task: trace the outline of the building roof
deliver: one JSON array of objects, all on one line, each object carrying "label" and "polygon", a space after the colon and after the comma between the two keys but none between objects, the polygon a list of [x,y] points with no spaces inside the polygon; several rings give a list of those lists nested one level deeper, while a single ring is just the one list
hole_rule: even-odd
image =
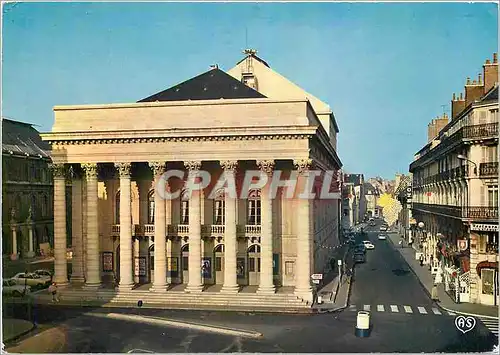
[{"label": "building roof", "polygon": [[250,56],[263,64],[267,67],[270,68],[269,64],[261,58],[259,57],[255,54],[248,54],[235,65],[237,65],[244,61],[245,60]]},{"label": "building roof", "polygon": [[218,68],[214,68],[197,76],[165,90],[138,101],[139,102],[174,101],[203,100],[228,99],[259,98],[267,98],[264,95],[242,83]]},{"label": "building roof", "polygon": [[363,178],[363,174],[344,174],[344,182],[347,183],[351,183],[355,185],[361,185]]},{"label": "building roof", "polygon": [[29,156],[36,156],[42,158],[50,158],[51,156],[50,152],[51,148],[50,144],[42,140],[37,130],[30,124],[3,118],[2,119],[2,153],[7,154]]},{"label": "building roof", "polygon": [[481,103],[485,102],[486,101],[498,101],[498,84],[497,84],[484,95],[481,99]]}]

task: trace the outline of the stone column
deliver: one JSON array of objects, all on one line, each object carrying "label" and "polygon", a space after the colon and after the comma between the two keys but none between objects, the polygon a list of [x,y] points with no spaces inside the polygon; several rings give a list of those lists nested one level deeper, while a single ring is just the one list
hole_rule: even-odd
[{"label": "stone column", "polygon": [[18,258],[17,239],[17,224],[15,218],[15,209],[12,209],[11,214],[11,221],[12,241],[12,252],[11,257],[10,255],[11,260],[17,260]]},{"label": "stone column", "polygon": [[165,162],[150,162],[149,165],[153,170],[155,197],[155,217],[154,222],[155,228],[154,253],[154,283],[151,290],[157,292],[164,292],[167,290],[166,275],[166,235],[165,212],[165,198],[164,194],[165,188],[165,182],[162,178],[165,168]]},{"label": "stone column", "polygon": [[124,163],[115,163],[115,168],[118,169],[120,180],[120,273],[119,290],[125,291],[132,289],[133,285],[132,250],[131,198],[131,179],[130,175],[131,163],[126,162]]},{"label": "stone column", "polygon": [[[225,200],[225,224],[224,247],[224,284],[221,292],[236,293],[240,290],[237,281],[237,228],[236,226],[237,222],[236,213],[237,199],[236,199],[228,193],[230,189],[226,189]],[[227,179],[233,179],[236,185],[235,177],[238,163],[237,161],[220,161],[221,166]]]},{"label": "stone column", "polygon": [[86,268],[87,275],[85,287],[94,288],[101,286],[101,273],[100,250],[100,241],[98,229],[98,195],[97,164],[93,163],[89,163],[85,164],[81,164],[86,174],[87,200],[87,212],[86,217],[87,221],[86,236],[86,257],[87,255]]},{"label": "stone column", "polygon": [[[298,207],[297,214],[298,227],[297,234],[297,250],[296,267],[295,294],[305,300],[311,302],[313,301],[313,294],[310,280],[311,272],[311,262],[310,260],[312,248],[313,229],[312,224],[312,212],[310,200],[306,198],[298,198],[297,203]],[[312,160],[309,159],[305,160],[293,161],[299,173],[297,187],[301,194],[305,189],[309,176],[309,171],[312,167]]]},{"label": "stone column", "polygon": [[33,242],[34,242],[33,237],[33,225],[32,212],[32,208],[30,205],[29,210],[29,214],[27,219],[28,231],[28,243],[29,243],[28,247],[29,247],[27,255],[28,258],[32,258],[35,256]]},{"label": "stone column", "polygon": [[[201,212],[200,214],[201,206],[201,191],[191,191],[189,203],[189,273],[189,280],[186,289],[187,292],[201,292],[203,288],[201,269]],[[189,170],[189,174],[196,174],[201,168],[201,161],[190,161],[188,162],[184,162],[185,167]]]},{"label": "stone column", "polygon": [[83,246],[82,201],[82,181],[80,176],[74,175],[72,179],[72,245],[73,251],[71,283],[80,283],[84,281],[83,256]]},{"label": "stone column", "polygon": [[53,164],[52,166],[54,185],[54,267],[54,281],[60,285],[65,285],[68,283],[67,272],[67,263],[66,254],[67,250],[66,233],[66,196],[65,189],[66,183],[65,172],[65,168],[64,164]]},{"label": "stone column", "polygon": [[[138,180],[139,200],[139,224],[143,232],[145,232],[145,225],[149,223],[148,219],[149,199],[149,192],[151,184],[151,181],[147,180]],[[135,237],[133,253],[134,258],[133,260],[134,270],[136,261],[140,256],[140,238]],[[134,283],[140,283],[140,278],[137,274],[136,276],[134,271]]]},{"label": "stone column", "polygon": [[275,293],[275,287],[273,281],[273,211],[272,196],[270,196],[271,187],[270,189],[272,176],[275,164],[273,160],[268,160],[266,161],[257,161],[257,164],[261,170],[261,173],[267,175],[268,179],[268,183],[266,185],[261,191],[261,251],[260,255],[261,259],[261,266],[259,287],[257,291],[259,293]]}]

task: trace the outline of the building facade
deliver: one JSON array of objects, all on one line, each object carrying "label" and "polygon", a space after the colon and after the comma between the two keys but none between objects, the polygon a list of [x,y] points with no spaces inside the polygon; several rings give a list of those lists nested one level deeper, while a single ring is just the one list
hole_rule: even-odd
[{"label": "building facade", "polygon": [[[269,177],[281,170],[283,178],[297,173],[297,187],[304,187],[312,170],[337,172],[342,166],[336,152],[337,123],[329,107],[274,71],[252,51],[246,51],[246,57],[227,73],[216,67],[187,81],[135,103],[123,104],[54,107],[55,121],[52,131],[43,136],[53,147],[55,208],[55,280],[61,284],[67,281],[63,253],[65,242],[63,180],[71,169],[72,183],[72,202],[73,283],[84,282],[87,287],[95,287],[116,276],[119,281],[119,290],[130,290],[134,284],[152,283],[151,291],[165,292],[168,285],[185,285],[185,292],[198,292],[210,285],[220,285],[222,292],[237,293],[241,286],[255,286],[258,293],[274,293],[278,286],[293,286],[295,294],[305,300],[312,300],[311,274],[322,271],[328,262],[329,250],[339,244],[339,200],[300,199],[289,185],[279,187],[275,199],[268,184],[250,191],[247,197],[234,197],[215,183],[221,175],[234,177],[237,191],[241,191],[246,171],[257,171]],[[211,173],[210,183],[200,191],[190,190],[187,181],[201,171]],[[173,199],[164,200],[159,192],[165,184],[168,191],[179,194]],[[162,179],[164,171],[182,171],[181,177]],[[338,190],[338,182],[334,178],[330,191]],[[317,193],[320,186],[315,183],[313,187]]]},{"label": "building facade", "polygon": [[432,268],[437,280],[445,283],[446,289],[456,301],[498,305],[499,299],[498,276],[498,63],[496,53],[491,61],[487,60],[478,79],[473,81],[468,78],[465,87],[465,95],[453,95],[451,121],[439,132],[438,136],[417,153],[409,169],[413,174],[413,215],[417,222],[423,222],[426,233],[424,237],[425,260],[433,263]]},{"label": "building facade", "polygon": [[379,191],[370,183],[368,182],[364,184],[365,197],[366,203],[366,213],[368,217],[368,218],[375,217],[379,217],[379,210],[378,205]]},{"label": "building facade", "polygon": [[365,186],[363,174],[349,174],[345,173],[343,176],[342,206],[343,214],[343,224],[344,228],[352,227],[364,221],[366,217],[367,205],[365,195]]},{"label": "building facade", "polygon": [[3,118],[2,123],[2,239],[3,252],[10,255],[12,259],[33,257],[40,250],[40,244],[53,242],[53,189],[52,174],[50,170],[50,145],[42,141],[38,131],[30,124]]}]

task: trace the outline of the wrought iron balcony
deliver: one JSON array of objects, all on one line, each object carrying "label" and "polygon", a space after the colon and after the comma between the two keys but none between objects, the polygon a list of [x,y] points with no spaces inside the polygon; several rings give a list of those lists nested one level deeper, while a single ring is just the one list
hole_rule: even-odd
[{"label": "wrought iron balcony", "polygon": [[430,213],[442,215],[461,219],[484,220],[498,220],[498,207],[480,206],[465,206],[463,207],[459,206],[443,205],[431,204],[417,203],[413,203],[413,209]]},{"label": "wrought iron balcony", "polygon": [[475,139],[498,138],[498,122],[490,123],[477,125],[467,126],[463,127],[463,139]]},{"label": "wrought iron balcony", "polygon": [[498,162],[488,162],[486,163],[480,163],[479,171],[479,175],[482,177],[494,177],[492,176],[498,177]]}]

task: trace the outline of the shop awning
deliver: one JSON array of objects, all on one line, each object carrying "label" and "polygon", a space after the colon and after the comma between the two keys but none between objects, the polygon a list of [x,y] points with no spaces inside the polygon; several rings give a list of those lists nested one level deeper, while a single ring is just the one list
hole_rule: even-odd
[{"label": "shop awning", "polygon": [[482,261],[478,263],[476,267],[477,274],[480,276],[481,274],[481,270],[485,268],[494,269],[498,270],[498,262],[497,262]]}]

